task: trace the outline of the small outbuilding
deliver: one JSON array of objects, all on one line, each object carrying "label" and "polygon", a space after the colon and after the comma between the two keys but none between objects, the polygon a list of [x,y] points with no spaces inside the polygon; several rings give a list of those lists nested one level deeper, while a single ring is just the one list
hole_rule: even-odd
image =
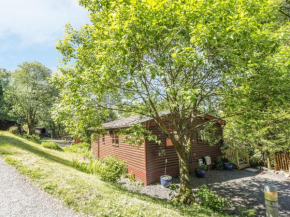
[{"label": "small outbuilding", "polygon": [[[179,162],[177,154],[175,151],[171,141],[156,123],[155,121],[147,117],[134,116],[134,117],[123,118],[103,124],[103,129],[107,132],[100,135],[97,140],[91,142],[92,154],[101,159],[105,158],[107,156],[116,156],[120,159],[126,161],[128,172],[134,175],[135,179],[141,181],[146,185],[160,181],[159,180],[161,175],[164,175],[165,159],[167,159],[167,175],[176,176],[179,174]],[[210,146],[207,142],[201,141],[197,130],[194,136],[194,141],[189,161],[190,172],[193,172],[198,165],[198,160],[208,155],[211,159],[213,163],[218,156],[222,156],[221,148],[222,144],[222,139],[220,139],[215,146]],[[157,136],[162,143],[160,146],[156,142],[150,141],[146,141],[138,148],[135,147],[125,142],[126,135],[119,135],[117,134],[120,129],[128,128],[133,124],[138,124],[140,123],[144,124],[148,130],[152,132],[152,134]],[[197,124],[215,119],[214,117],[207,115],[197,120]],[[217,121],[215,124],[217,128],[217,138],[222,135],[222,123]],[[160,156],[160,151],[165,149],[165,156]]]},{"label": "small outbuilding", "polygon": [[16,121],[4,120],[0,120],[0,130],[4,131],[8,131],[10,127],[13,127],[14,126],[19,128],[20,131],[20,126]]}]

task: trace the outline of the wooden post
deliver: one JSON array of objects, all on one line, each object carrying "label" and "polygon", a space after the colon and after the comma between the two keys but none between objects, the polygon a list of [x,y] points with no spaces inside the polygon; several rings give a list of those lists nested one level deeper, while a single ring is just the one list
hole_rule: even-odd
[{"label": "wooden post", "polygon": [[277,165],[276,153],[274,153],[274,168],[276,172],[278,170]]},{"label": "wooden post", "polygon": [[267,166],[270,170],[271,168],[271,154],[268,150],[267,152]]},{"label": "wooden post", "polygon": [[240,165],[239,162],[240,164],[239,159],[238,150],[235,150],[236,156],[236,161],[238,169],[240,169]]},{"label": "wooden post", "polygon": [[248,148],[246,148],[246,156],[247,164],[250,165],[249,155],[248,150]]}]

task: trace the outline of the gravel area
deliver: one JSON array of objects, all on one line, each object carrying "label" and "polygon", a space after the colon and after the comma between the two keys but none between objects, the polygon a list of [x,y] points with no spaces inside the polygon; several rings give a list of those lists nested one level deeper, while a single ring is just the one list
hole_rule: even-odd
[{"label": "gravel area", "polygon": [[[206,172],[206,177],[202,179],[194,177],[196,176],[191,174],[191,183],[193,190],[204,184],[217,192],[221,195],[228,198],[233,202],[233,206],[230,210],[230,214],[236,214],[239,206],[244,206],[250,209],[256,209],[256,216],[265,216],[264,197],[264,187],[265,183],[272,183],[276,185],[278,189],[279,201],[279,217],[290,216],[290,179],[284,176],[265,171],[253,172],[244,170],[222,171],[212,170]],[[126,178],[120,181],[124,187],[147,195],[164,199],[170,199],[171,197],[169,189],[163,188],[160,184],[156,184],[145,186],[130,184]],[[174,183],[178,184],[178,179],[174,179]]]},{"label": "gravel area", "polygon": [[7,164],[0,158],[0,216],[3,217],[69,217],[76,217],[81,215],[76,213],[72,210],[65,206],[59,201],[53,198],[48,194],[41,190],[36,186],[28,181],[28,179],[17,172],[16,169]]}]

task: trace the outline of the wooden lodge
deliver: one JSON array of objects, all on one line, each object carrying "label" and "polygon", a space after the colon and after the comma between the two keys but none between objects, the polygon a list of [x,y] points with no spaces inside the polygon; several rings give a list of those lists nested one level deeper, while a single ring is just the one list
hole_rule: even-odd
[{"label": "wooden lodge", "polygon": [[[151,118],[136,116],[134,117],[124,118],[103,124],[103,128],[106,132],[105,134],[101,134],[96,141],[93,141],[91,145],[93,154],[97,157],[101,159],[105,158],[107,156],[116,156],[126,162],[129,173],[134,175],[135,179],[141,181],[146,185],[160,181],[159,180],[161,175],[164,175],[165,163],[165,159],[167,159],[167,175],[176,176],[179,174],[179,164],[178,157],[171,142],[160,128]],[[124,141],[126,135],[118,136],[117,132],[121,129],[127,128],[136,123],[141,123],[145,124],[146,128],[152,132],[152,134],[157,135],[158,139],[163,143],[159,145],[152,141],[146,141],[138,148],[132,146]],[[198,164],[198,159],[208,156],[212,158],[212,162],[214,162],[218,156],[222,156],[221,147],[222,140],[219,140],[219,144],[212,146],[198,139],[198,131],[196,131],[194,137],[194,141],[189,161],[190,172],[194,171]],[[205,122],[209,120],[213,120],[213,116],[206,116],[203,118],[199,118],[197,121],[198,124]],[[221,123],[214,123],[218,129],[217,132],[220,136],[222,133]],[[165,156],[160,156],[160,150],[165,148]]]}]

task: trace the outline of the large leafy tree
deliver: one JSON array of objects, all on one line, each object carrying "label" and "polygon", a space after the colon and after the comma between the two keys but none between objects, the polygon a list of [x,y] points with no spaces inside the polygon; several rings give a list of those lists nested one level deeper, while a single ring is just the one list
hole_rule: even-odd
[{"label": "large leafy tree", "polygon": [[17,69],[11,73],[11,77],[10,84],[6,91],[5,96],[6,102],[10,104],[11,108],[10,114],[16,118],[22,123],[27,124],[28,129],[27,133],[30,135],[33,134],[36,125],[50,110],[55,99],[56,93],[56,89],[53,85],[49,83],[49,79],[51,75],[51,70],[46,67],[38,62],[24,62],[23,64],[19,65]]},{"label": "large leafy tree", "polygon": [[240,112],[239,116],[232,117],[227,120],[228,123],[225,129],[225,136],[229,139],[237,142],[241,144],[247,145],[257,149],[267,154],[268,160],[268,167],[270,167],[270,153],[277,151],[285,151],[290,149],[289,134],[290,124],[289,120],[290,114],[290,98],[289,94],[290,90],[290,52],[289,41],[290,39],[289,24],[285,23],[281,23],[280,27],[274,32],[278,35],[283,35],[283,40],[280,41],[279,48],[276,53],[265,58],[261,61],[259,65],[255,64],[251,66],[253,70],[247,72],[247,79],[243,79],[242,82],[237,82],[234,95],[225,99],[227,104],[225,112],[229,114]]},{"label": "large leafy tree", "polygon": [[5,119],[9,118],[8,113],[9,109],[7,104],[4,99],[6,88],[8,87],[9,81],[9,73],[6,69],[0,68],[0,119]]},{"label": "large leafy tree", "polygon": [[[248,74],[257,69],[252,65],[258,65],[267,57],[276,52],[280,44],[280,36],[273,34],[279,27],[277,19],[281,2],[265,0],[258,1],[238,0],[231,1],[153,0],[136,1],[122,0],[81,0],[80,4],[90,12],[91,23],[77,30],[68,25],[66,37],[58,43],[57,48],[63,55],[61,74],[57,77],[63,92],[70,92],[70,98],[62,94],[62,100],[65,104],[77,106],[80,101],[91,101],[99,109],[144,115],[151,117],[170,138],[179,158],[180,172],[180,201],[187,202],[191,200],[191,191],[189,183],[189,176],[188,159],[192,147],[194,131],[200,126],[195,122],[196,118],[201,118],[206,114],[216,114],[222,111],[222,106],[235,107],[235,102],[223,102],[228,93],[235,93],[235,87],[248,78]],[[160,111],[164,109],[170,110],[172,118],[170,124],[165,123]],[[84,94],[78,95],[79,86]],[[179,137],[176,141],[174,133]],[[78,112],[82,114],[79,107]]]}]

